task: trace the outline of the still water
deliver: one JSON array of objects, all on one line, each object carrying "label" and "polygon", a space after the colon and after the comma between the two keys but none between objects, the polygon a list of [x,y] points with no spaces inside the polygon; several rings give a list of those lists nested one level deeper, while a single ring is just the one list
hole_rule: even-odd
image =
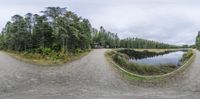
[{"label": "still water", "polygon": [[185,52],[183,51],[175,51],[177,52],[172,52],[160,55],[157,55],[148,57],[148,56],[144,58],[139,58],[135,57],[134,60],[132,57],[130,60],[131,62],[135,62],[144,64],[153,65],[167,64],[176,65],[174,66],[179,66],[180,62],[180,60]]}]

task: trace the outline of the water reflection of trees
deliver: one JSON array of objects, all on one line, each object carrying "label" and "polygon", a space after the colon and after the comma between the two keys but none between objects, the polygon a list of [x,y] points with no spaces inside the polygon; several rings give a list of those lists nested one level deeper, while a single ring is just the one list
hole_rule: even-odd
[{"label": "water reflection of trees", "polygon": [[137,51],[130,49],[125,49],[117,51],[125,54],[126,54],[132,59],[138,60],[139,59],[149,58],[162,55],[162,56],[169,53],[174,52],[176,52],[174,50],[170,50],[161,52],[152,52],[147,50],[141,51]]}]

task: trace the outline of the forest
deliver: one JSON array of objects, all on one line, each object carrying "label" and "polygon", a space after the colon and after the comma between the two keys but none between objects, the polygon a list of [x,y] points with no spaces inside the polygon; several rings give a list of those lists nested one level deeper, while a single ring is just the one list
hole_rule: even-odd
[{"label": "forest", "polygon": [[195,44],[197,49],[200,50],[200,32],[199,30],[197,37],[196,36],[196,40]]},{"label": "forest", "polygon": [[88,19],[83,18],[71,11],[69,11],[65,8],[57,7],[48,7],[39,14],[35,14],[29,13],[23,16],[19,15],[14,15],[9,22],[7,22],[0,35],[0,49],[5,50],[11,50],[20,52],[29,51],[43,51],[50,50],[55,52],[70,53],[76,53],[83,52],[89,49],[98,47],[105,48],[176,48],[180,46],[171,45],[154,41],[137,38],[130,38],[120,39],[117,33],[113,33],[108,31],[101,26],[99,30],[92,27]]}]

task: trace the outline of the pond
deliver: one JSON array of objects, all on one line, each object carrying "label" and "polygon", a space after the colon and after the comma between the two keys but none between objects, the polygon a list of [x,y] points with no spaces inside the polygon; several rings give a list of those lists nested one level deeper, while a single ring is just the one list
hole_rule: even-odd
[{"label": "pond", "polygon": [[130,57],[132,57],[128,60],[131,62],[135,62],[149,65],[155,65],[168,64],[178,66],[180,65],[180,61],[184,53],[185,55],[186,51],[167,51],[160,53],[151,52],[145,51],[132,51],[127,53],[124,54],[126,54]]}]

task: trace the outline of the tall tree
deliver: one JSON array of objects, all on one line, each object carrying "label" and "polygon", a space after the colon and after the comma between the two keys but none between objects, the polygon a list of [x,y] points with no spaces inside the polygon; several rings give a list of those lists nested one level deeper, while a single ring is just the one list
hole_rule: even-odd
[{"label": "tall tree", "polygon": [[195,45],[196,43],[196,48],[200,50],[200,31],[199,31],[197,36],[196,38],[196,42]]},{"label": "tall tree", "polygon": [[[66,8],[54,7],[47,7],[45,11],[41,11],[43,15],[28,13],[24,16],[16,15],[13,16],[11,21],[7,22],[0,36],[0,49],[6,49],[18,51],[23,51],[35,49],[49,49],[58,52],[66,52],[73,53],[77,52],[81,50],[86,50],[91,48],[91,46],[96,44],[102,47],[111,48],[177,48],[177,46],[161,43],[149,40],[146,40],[138,38],[132,38],[120,39],[117,34],[112,32],[108,31],[101,26],[99,30],[92,27],[88,19],[85,19],[70,11],[67,11]],[[197,38],[196,45],[200,47],[200,39],[199,35]]]},{"label": "tall tree", "polygon": [[35,15],[36,22],[35,22],[36,24],[34,25],[33,32],[33,38],[34,42],[33,44],[35,48],[41,47],[42,48],[48,48],[52,47],[53,39],[52,33],[52,29],[47,21],[47,20],[46,16],[41,16]]}]

